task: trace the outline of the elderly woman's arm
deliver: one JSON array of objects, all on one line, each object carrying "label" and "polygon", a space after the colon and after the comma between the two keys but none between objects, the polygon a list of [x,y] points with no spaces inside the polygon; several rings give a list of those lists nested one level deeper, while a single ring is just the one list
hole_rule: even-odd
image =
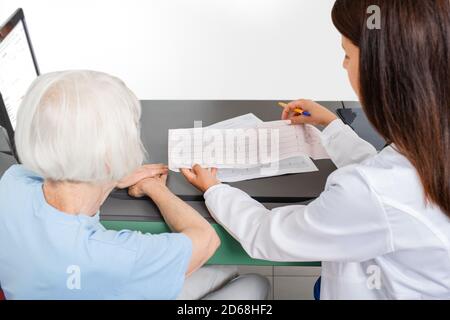
[{"label": "elderly woman's arm", "polygon": [[129,189],[130,195],[137,197],[148,196],[153,200],[160,210],[166,222],[172,231],[184,234],[190,238],[192,242],[192,256],[186,274],[188,276],[201,267],[215,252],[220,244],[220,240],[217,234],[211,225],[195,210],[175,195],[166,187],[165,182],[168,175],[162,175],[159,177],[144,179]]}]

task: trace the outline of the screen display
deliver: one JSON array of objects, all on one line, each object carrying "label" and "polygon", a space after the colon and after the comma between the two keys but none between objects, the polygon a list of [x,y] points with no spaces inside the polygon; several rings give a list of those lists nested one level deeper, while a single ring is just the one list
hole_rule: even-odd
[{"label": "screen display", "polygon": [[30,85],[36,79],[37,74],[32,55],[28,42],[23,22],[19,21],[17,24],[0,43],[0,89],[7,111],[10,120],[13,128],[15,131],[17,113],[20,105]]}]

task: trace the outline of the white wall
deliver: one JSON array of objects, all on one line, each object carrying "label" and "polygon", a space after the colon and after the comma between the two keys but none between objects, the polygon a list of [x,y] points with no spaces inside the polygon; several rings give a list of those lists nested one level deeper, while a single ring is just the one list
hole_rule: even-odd
[{"label": "white wall", "polygon": [[348,83],[346,75],[341,66],[343,55],[340,45],[340,37],[331,22],[330,13],[334,0],[0,0],[0,20],[4,21],[18,6],[24,8],[30,32],[40,67],[42,72],[77,68],[101,70],[116,75],[125,80],[141,99],[282,99],[309,98],[320,100],[352,100],[356,99]]}]

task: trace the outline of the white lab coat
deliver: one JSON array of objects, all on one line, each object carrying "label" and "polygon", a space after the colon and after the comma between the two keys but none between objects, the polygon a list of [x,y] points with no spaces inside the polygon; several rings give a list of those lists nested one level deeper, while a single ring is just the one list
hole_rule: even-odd
[{"label": "white lab coat", "polygon": [[269,210],[238,189],[223,184],[212,187],[205,194],[206,205],[213,216],[232,236],[238,240],[249,255],[254,258],[276,261],[322,261],[321,299],[407,299],[450,298],[450,219],[437,207],[426,202],[422,186],[416,171],[409,161],[392,147],[388,147],[378,154],[374,148],[355,134],[350,128],[337,119],[323,131],[322,142],[338,169],[328,179],[324,192],[314,201],[306,206],[290,206]]}]

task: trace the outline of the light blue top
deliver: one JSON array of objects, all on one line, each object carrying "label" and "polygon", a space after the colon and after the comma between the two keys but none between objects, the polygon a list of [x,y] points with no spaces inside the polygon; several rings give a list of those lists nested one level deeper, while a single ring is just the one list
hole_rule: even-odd
[{"label": "light blue top", "polygon": [[192,241],[184,234],[169,234],[153,235],[125,230],[115,231],[106,230],[100,223],[98,214],[92,217],[85,215],[71,215],[58,211],[46,202],[42,189],[43,179],[19,165],[14,165],[4,174],[0,181],[0,285],[7,299],[173,299],[177,297],[182,287],[192,252]]}]

